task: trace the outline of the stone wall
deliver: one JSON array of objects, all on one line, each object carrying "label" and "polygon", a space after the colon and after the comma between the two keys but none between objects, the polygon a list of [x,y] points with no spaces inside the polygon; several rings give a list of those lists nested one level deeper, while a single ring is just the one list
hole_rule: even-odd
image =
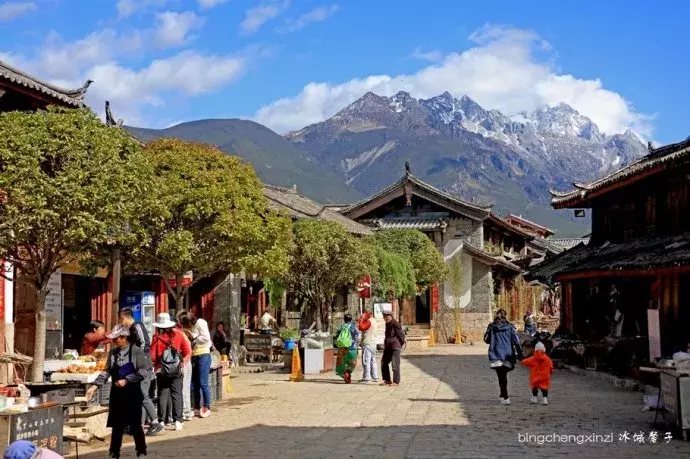
[{"label": "stone wall", "polygon": [[493,287],[492,272],[490,267],[473,259],[472,264],[472,299],[469,306],[466,309],[467,312],[485,313],[491,313],[494,295],[493,294]]},{"label": "stone wall", "polygon": [[492,316],[491,312],[468,312],[463,310],[460,315],[460,319],[462,324],[462,334],[467,336],[467,340],[477,343],[483,341],[483,336],[489,323],[491,322]]},{"label": "stone wall", "polygon": [[240,277],[229,273],[214,289],[213,318],[213,322],[223,321],[229,338],[232,344],[232,352],[236,362],[238,357],[237,352],[240,345],[241,284]]},{"label": "stone wall", "polygon": [[483,227],[482,222],[469,219],[452,219],[449,223],[449,229],[447,232],[451,238],[460,239],[468,242],[477,248],[483,248]]}]

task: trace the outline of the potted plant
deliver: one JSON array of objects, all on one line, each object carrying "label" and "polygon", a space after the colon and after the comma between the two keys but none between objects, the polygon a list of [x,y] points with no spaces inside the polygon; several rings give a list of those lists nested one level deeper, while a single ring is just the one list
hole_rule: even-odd
[{"label": "potted plant", "polygon": [[285,350],[292,351],[294,347],[295,343],[300,336],[299,330],[294,329],[285,327],[280,329],[279,335],[285,344]]}]

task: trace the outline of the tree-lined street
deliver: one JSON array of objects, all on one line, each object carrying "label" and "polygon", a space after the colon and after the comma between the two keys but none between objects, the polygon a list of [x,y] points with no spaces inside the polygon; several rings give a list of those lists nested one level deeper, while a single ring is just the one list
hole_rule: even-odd
[{"label": "tree-lined street", "polygon": [[[587,458],[625,457],[688,457],[690,444],[676,440],[666,443],[664,429],[659,429],[656,443],[650,443],[652,412],[641,412],[642,398],[641,393],[622,390],[600,380],[555,370],[549,406],[529,405],[528,372],[520,367],[509,375],[512,406],[500,406],[495,375],[488,367],[485,345],[469,346],[441,346],[419,354],[403,353],[402,384],[396,388],[357,384],[347,385],[333,375],[308,376],[305,382],[291,383],[285,373],[240,374],[233,378],[232,398],[219,404],[211,418],[186,423],[184,430],[151,438],[149,458],[187,457],[318,458],[324,457],[415,458],[547,457],[572,456]],[[549,442],[544,436],[544,444],[521,442],[520,434],[549,435],[574,435],[568,443]],[[85,454],[81,448],[80,458],[102,458],[104,449]],[[635,441],[635,435],[644,434],[644,444]],[[134,457],[130,445],[122,457]],[[359,378],[359,365],[354,374]],[[629,439],[621,438],[627,432]]]}]

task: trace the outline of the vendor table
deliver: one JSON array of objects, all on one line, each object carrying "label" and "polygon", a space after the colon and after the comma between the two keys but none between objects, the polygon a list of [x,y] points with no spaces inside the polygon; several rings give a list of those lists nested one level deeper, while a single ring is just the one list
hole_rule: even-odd
[{"label": "vendor table", "polygon": [[63,408],[60,404],[47,408],[42,408],[32,409],[25,413],[4,415],[0,415],[0,445],[4,448],[16,440],[26,440],[35,444],[43,448],[47,448],[56,452],[62,455],[63,449],[63,437],[64,417]]},{"label": "vendor table", "polygon": [[681,372],[670,370],[663,370],[660,375],[661,387],[661,391],[666,411],[664,417],[667,424],[681,431],[683,436],[684,440],[688,441],[688,434],[690,427],[690,374],[686,372]]}]

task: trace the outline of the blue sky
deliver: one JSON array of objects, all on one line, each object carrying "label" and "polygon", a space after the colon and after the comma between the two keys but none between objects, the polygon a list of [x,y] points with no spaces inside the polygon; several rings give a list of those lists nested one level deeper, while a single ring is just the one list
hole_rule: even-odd
[{"label": "blue sky", "polygon": [[629,128],[659,143],[676,142],[690,135],[689,89],[690,62],[687,58],[690,34],[686,24],[690,3],[673,1],[527,1],[517,2],[423,1],[227,0],[0,0],[0,58],[56,84],[79,87],[86,78],[94,79],[87,101],[99,112],[105,99],[111,100],[115,114],[129,124],[160,127],[192,119],[238,117],[252,118],[282,133],[324,119],[370,90],[386,96],[405,89],[417,97],[430,97],[447,90],[457,96],[468,94],[487,108],[497,108],[510,115],[544,104],[567,102],[612,134]]}]

